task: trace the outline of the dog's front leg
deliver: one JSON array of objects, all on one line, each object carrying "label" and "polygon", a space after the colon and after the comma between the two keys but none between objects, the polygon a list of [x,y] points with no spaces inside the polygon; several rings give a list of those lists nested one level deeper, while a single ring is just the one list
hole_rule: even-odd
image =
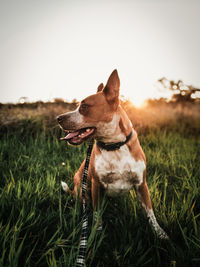
[{"label": "dog's front leg", "polygon": [[102,218],[98,216],[98,211],[100,204],[100,200],[101,196],[100,187],[99,181],[94,178],[92,178],[91,181],[91,189],[92,201],[93,209],[94,221],[97,228],[96,229],[97,231],[101,231],[102,229]]},{"label": "dog's front leg", "polygon": [[159,225],[157,221],[153,211],[151,202],[148,187],[145,181],[142,184],[136,187],[138,197],[141,204],[144,209],[147,216],[149,220],[149,222],[156,234],[160,239],[169,239],[169,238],[165,232]]}]

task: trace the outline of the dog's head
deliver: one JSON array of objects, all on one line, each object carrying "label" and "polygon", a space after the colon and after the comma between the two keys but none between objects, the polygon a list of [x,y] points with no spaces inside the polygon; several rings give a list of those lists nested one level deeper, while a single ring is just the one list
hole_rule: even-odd
[{"label": "dog's head", "polygon": [[63,114],[57,117],[59,123],[63,130],[67,132],[67,135],[60,140],[65,140],[74,145],[78,145],[82,143],[90,137],[93,136],[100,139],[105,137],[110,134],[114,133],[115,128],[118,120],[116,113],[119,105],[119,92],[120,82],[117,70],[114,70],[110,76],[105,87],[102,82],[97,89],[97,93],[86,98],[82,100],[77,109],[74,111]]}]

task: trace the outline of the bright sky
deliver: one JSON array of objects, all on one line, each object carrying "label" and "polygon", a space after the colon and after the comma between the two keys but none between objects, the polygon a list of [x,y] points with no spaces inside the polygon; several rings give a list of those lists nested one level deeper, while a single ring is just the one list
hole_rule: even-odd
[{"label": "bright sky", "polygon": [[176,80],[181,79],[186,83],[200,87],[200,0],[99,0],[88,0],[0,0],[0,102],[17,102],[20,97],[28,97],[29,101],[42,100],[51,100],[56,97],[60,97],[70,101],[75,98],[79,100],[95,92],[99,83],[106,82],[113,69],[117,68],[121,81],[121,94],[130,99],[137,105],[147,98],[161,96],[155,87],[157,80],[163,76]]}]

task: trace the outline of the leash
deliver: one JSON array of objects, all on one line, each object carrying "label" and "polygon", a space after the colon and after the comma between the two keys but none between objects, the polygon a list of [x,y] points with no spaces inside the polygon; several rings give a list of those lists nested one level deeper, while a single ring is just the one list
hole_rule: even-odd
[{"label": "leash", "polygon": [[[80,241],[79,253],[77,258],[76,267],[84,267],[85,263],[85,259],[87,246],[88,238],[88,218],[86,208],[86,200],[85,196],[87,187],[87,181],[88,171],[92,149],[93,147],[94,139],[91,139],[87,150],[87,154],[84,167],[82,182],[82,196],[83,216],[82,229]],[[128,136],[127,136],[125,141],[123,142],[108,144],[98,141],[97,144],[100,148],[109,151],[117,150],[118,149],[129,141],[132,135],[132,130]],[[100,225],[100,231],[101,229],[102,225],[101,227]]]},{"label": "leash", "polygon": [[84,167],[82,182],[82,195],[83,213],[83,219],[81,236],[80,241],[79,254],[78,254],[76,266],[79,267],[83,267],[85,262],[85,258],[87,246],[88,236],[87,230],[88,228],[88,220],[86,208],[86,199],[85,197],[87,185],[87,180],[89,164],[94,141],[94,139],[91,139],[87,150],[87,154]]}]

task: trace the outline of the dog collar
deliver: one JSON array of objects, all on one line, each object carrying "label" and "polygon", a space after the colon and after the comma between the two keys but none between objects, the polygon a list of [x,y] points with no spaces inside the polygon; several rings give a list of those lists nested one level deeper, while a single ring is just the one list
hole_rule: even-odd
[{"label": "dog collar", "polygon": [[126,140],[124,142],[112,143],[106,143],[99,141],[97,141],[97,146],[102,149],[105,150],[110,151],[114,151],[120,149],[120,147],[124,145],[130,140],[132,135],[132,130],[128,136],[126,136]]}]

